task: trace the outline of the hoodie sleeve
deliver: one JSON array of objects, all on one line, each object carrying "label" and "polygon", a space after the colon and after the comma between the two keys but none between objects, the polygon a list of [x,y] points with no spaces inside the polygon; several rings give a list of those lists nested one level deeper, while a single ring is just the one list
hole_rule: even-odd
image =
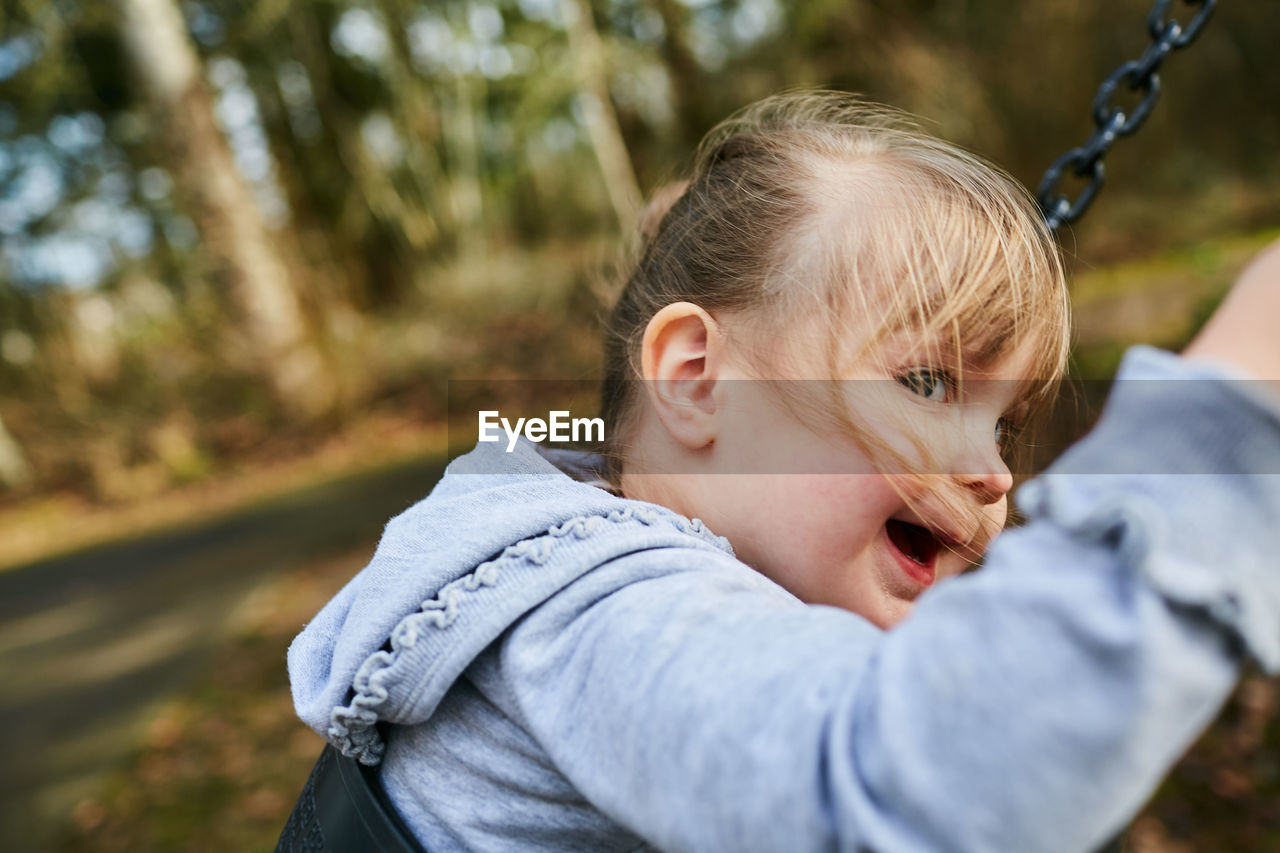
[{"label": "hoodie sleeve", "polygon": [[997,538],[982,571],[941,584],[922,598],[913,616],[886,634],[845,611],[801,604],[766,589],[769,583],[726,555],[676,547],[635,553],[608,562],[551,598],[507,633],[497,657],[526,725],[571,783],[605,813],[662,850],[948,850],[1085,851],[1098,847],[1128,819],[1224,701],[1247,653],[1274,674],[1280,667],[1280,475],[1280,417],[1270,402],[1211,369],[1145,348],[1130,353],[1100,426],[1019,496],[1030,522]]}]

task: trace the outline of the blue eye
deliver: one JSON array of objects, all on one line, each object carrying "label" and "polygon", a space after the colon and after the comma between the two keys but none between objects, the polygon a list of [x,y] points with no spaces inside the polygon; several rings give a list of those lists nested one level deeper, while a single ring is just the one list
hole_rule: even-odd
[{"label": "blue eye", "polygon": [[913,393],[932,401],[945,402],[949,399],[954,382],[950,374],[945,371],[931,368],[914,368],[898,376],[897,380],[905,387]]}]

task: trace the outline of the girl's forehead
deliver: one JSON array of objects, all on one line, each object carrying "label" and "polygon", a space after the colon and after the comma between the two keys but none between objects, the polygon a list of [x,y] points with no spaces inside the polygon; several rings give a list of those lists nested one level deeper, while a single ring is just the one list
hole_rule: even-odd
[{"label": "girl's forehead", "polygon": [[920,328],[889,331],[872,344],[873,356],[907,362],[918,360],[927,365],[963,371],[974,378],[1005,378],[1028,375],[1035,367],[1038,341],[1030,335],[1017,342],[1011,340],[993,341],[981,336],[965,337],[963,333],[948,335]]},{"label": "girl's forehead", "polygon": [[1016,397],[1030,396],[1047,381],[1054,381],[1058,377],[1041,375],[1044,349],[1052,344],[1044,335],[1028,334],[1020,340],[1004,340],[1002,346],[993,346],[992,342],[980,339],[967,339],[962,335],[945,335],[919,328],[904,328],[884,332],[861,344],[853,342],[843,363],[836,362],[835,378],[845,378],[872,373],[894,373],[920,367],[943,370],[955,381],[1011,383]]}]

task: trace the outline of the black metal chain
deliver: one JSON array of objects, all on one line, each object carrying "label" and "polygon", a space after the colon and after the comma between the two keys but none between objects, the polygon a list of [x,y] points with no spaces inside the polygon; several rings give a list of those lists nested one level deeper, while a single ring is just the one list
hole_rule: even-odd
[{"label": "black metal chain", "polygon": [[[1095,130],[1084,144],[1068,151],[1056,160],[1045,173],[1037,190],[1037,197],[1046,222],[1051,230],[1076,221],[1084,214],[1103,184],[1105,175],[1102,159],[1118,138],[1132,134],[1145,122],[1159,98],[1161,87],[1157,71],[1170,52],[1183,48],[1196,39],[1217,5],[1217,0],[1182,0],[1186,5],[1200,7],[1192,19],[1185,25],[1167,15],[1174,0],[1156,0],[1147,21],[1151,42],[1138,59],[1125,62],[1107,77],[1099,88],[1092,105]],[[1141,93],[1141,99],[1131,113],[1111,103],[1113,96],[1122,83],[1130,90]],[[1067,169],[1088,182],[1074,201],[1061,192],[1060,186]]]}]

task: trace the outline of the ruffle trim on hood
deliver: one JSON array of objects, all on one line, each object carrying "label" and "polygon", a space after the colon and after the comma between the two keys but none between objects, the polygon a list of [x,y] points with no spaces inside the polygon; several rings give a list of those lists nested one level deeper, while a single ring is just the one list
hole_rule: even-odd
[{"label": "ruffle trim on hood", "polygon": [[404,659],[428,633],[448,629],[457,619],[462,602],[470,594],[484,587],[494,587],[518,564],[540,568],[550,558],[555,547],[567,538],[587,539],[614,525],[635,521],[647,526],[665,522],[685,534],[694,535],[731,554],[732,548],[727,538],[713,534],[700,519],[691,519],[652,507],[634,506],[603,513],[579,516],[553,526],[546,533],[507,546],[497,557],[480,564],[472,572],[444,585],[434,598],[424,601],[419,610],[404,617],[390,633],[390,651],[380,650],[370,655],[359,668],[353,681],[354,694],[347,706],[333,708],[327,735],[329,741],[345,755],[373,767],[381,762],[385,746],[376,727],[382,710],[390,695],[389,687],[402,676]]}]

